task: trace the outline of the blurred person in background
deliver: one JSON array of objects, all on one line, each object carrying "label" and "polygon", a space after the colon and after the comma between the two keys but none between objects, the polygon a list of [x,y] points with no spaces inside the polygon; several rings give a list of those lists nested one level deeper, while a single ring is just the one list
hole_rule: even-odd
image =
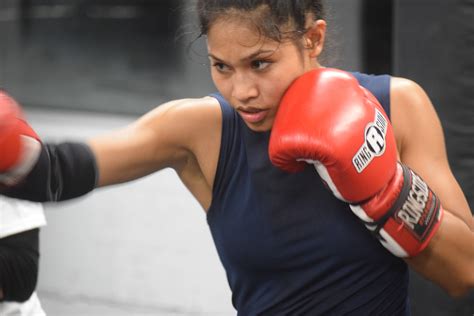
[{"label": "blurred person in background", "polygon": [[13,199],[0,195],[0,316],[46,316],[35,291],[38,277],[39,261],[39,228],[47,224],[46,223],[42,204],[21,200]]}]

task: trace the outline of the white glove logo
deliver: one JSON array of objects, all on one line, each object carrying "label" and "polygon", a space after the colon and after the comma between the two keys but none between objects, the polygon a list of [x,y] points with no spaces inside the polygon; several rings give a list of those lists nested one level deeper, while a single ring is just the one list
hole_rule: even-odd
[{"label": "white glove logo", "polygon": [[387,121],[381,112],[375,109],[375,120],[367,125],[365,131],[365,141],[352,160],[353,164],[359,174],[367,167],[374,157],[381,156],[385,151],[386,145],[385,138],[387,131],[388,122]]}]

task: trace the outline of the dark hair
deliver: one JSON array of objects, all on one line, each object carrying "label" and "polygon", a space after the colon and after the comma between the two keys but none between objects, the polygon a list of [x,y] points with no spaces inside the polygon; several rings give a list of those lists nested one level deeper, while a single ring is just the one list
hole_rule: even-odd
[{"label": "dark hair", "polygon": [[[306,29],[305,27],[308,14],[312,14],[312,16],[315,20],[324,19],[324,12],[322,0],[197,0],[197,10],[199,18],[201,35],[207,35],[210,27],[220,17],[234,14],[238,12],[243,13],[241,16],[250,18],[262,34],[274,40],[280,41],[285,37],[294,37],[305,34]],[[287,32],[282,30],[285,26],[290,26],[294,29]]]}]

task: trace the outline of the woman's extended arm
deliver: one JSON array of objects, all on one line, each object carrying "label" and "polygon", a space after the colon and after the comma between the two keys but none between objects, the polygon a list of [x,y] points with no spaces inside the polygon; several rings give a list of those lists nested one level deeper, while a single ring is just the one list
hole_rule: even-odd
[{"label": "woman's extended arm", "polygon": [[86,143],[72,143],[44,144],[41,149],[41,155],[36,165],[23,181],[17,185],[2,190],[2,194],[18,198],[41,201],[70,199],[87,193],[95,187],[115,184],[133,180],[167,167],[174,168],[188,187],[198,183],[206,183],[210,186],[213,180],[212,171],[217,159],[218,149],[215,145],[211,155],[213,159],[203,159],[208,147],[208,142],[219,145],[221,117],[219,105],[214,98],[207,97],[199,99],[186,99],[173,101],[159,106],[125,128],[91,139]]},{"label": "woman's extended arm", "polygon": [[418,173],[438,196],[445,211],[443,220],[438,231],[426,249],[417,256],[406,260],[418,273],[438,284],[453,296],[459,296],[464,294],[470,289],[474,287],[474,221],[467,201],[449,166],[441,124],[431,102],[423,89],[413,82],[402,78],[393,78],[391,93],[391,107],[392,119],[401,161]]},{"label": "woman's extended arm", "polygon": [[196,132],[192,117],[197,114],[195,110],[189,111],[189,104],[196,102],[193,100],[177,100],[159,106],[125,128],[91,139],[87,142],[95,156],[99,173],[98,186],[102,186],[125,182],[139,178],[156,171],[168,167],[172,167],[178,170],[185,164],[190,154],[190,141],[192,134]]}]

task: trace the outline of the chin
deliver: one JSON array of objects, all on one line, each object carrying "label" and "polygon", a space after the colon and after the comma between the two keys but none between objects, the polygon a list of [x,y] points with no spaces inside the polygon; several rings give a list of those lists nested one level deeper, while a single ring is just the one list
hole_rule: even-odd
[{"label": "chin", "polygon": [[256,132],[269,132],[271,129],[273,125],[273,121],[271,122],[266,121],[259,124],[254,124],[245,122],[248,128],[253,131]]}]

